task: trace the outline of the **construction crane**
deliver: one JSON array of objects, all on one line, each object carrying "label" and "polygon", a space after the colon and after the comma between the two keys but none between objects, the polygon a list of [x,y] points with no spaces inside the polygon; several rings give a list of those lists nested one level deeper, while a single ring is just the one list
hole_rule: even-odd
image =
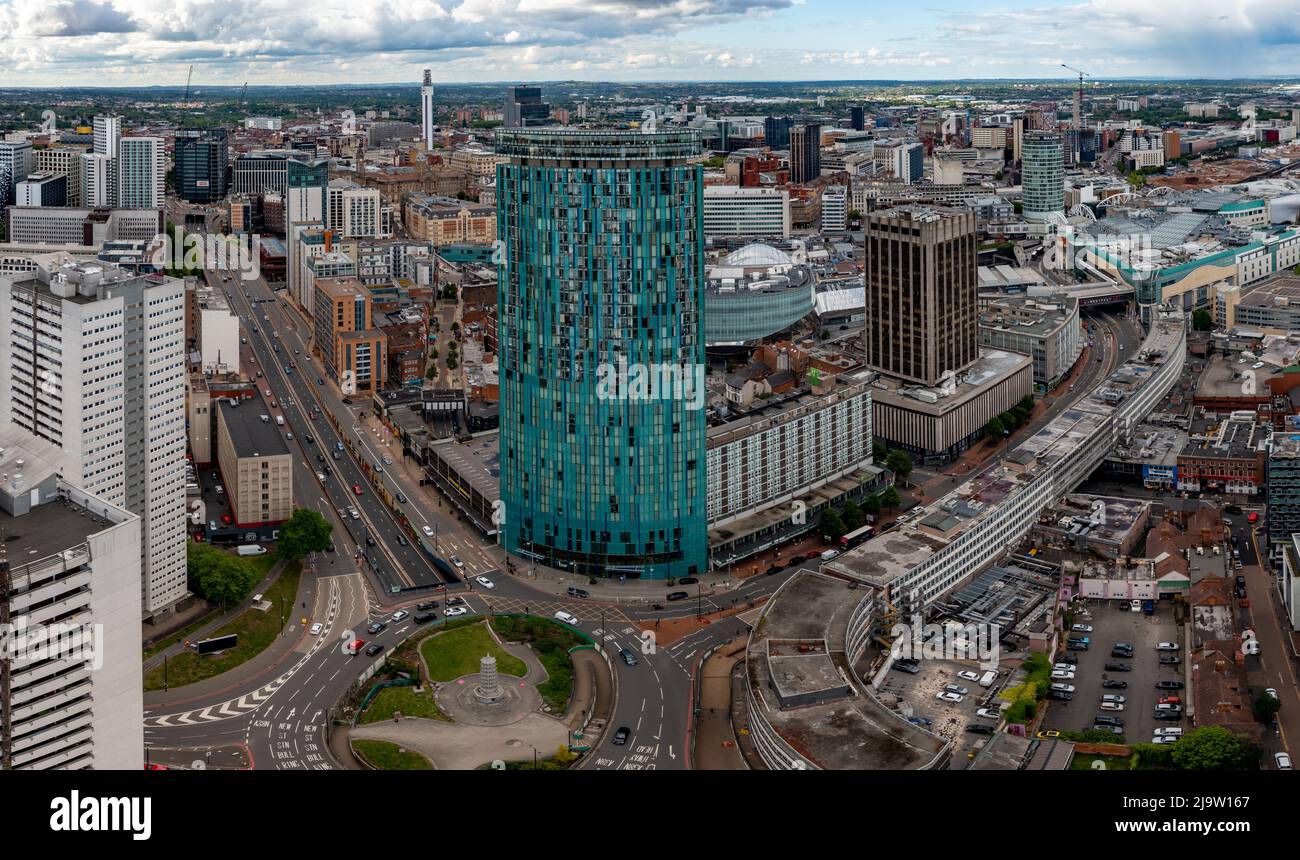
[{"label": "construction crane", "polygon": [[183,101],[188,102],[194,66],[191,64],[189,67],[186,81],[184,97]]},{"label": "construction crane", "polygon": [[1062,63],[1062,67],[1078,74],[1079,85],[1073,106],[1074,110],[1074,115],[1072,121],[1073,128],[1077,130],[1082,128],[1082,108],[1084,77],[1091,77],[1091,74]]}]

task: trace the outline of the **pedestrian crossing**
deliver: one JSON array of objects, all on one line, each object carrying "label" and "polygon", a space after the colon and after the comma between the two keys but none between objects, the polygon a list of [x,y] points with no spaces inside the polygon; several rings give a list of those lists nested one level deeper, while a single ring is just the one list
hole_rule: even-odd
[{"label": "pedestrian crossing", "polygon": [[518,598],[489,596],[480,594],[495,614],[530,614],[540,616],[552,617],[556,611],[563,611],[575,616],[581,621],[627,624],[632,620],[618,607],[599,604],[593,604],[577,601],[567,602],[540,600],[526,600]]}]

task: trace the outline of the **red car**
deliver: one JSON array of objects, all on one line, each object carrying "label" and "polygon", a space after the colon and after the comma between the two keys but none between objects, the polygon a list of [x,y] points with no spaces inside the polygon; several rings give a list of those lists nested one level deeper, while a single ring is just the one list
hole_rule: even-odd
[{"label": "red car", "polygon": [[1258,521],[1259,517],[1258,512],[1252,510],[1248,515],[1247,519],[1248,523],[1254,524]]},{"label": "red car", "polygon": [[360,485],[352,485],[352,490],[355,495],[359,496],[363,494],[363,491]]},{"label": "red car", "polygon": [[1166,704],[1181,705],[1181,699],[1177,696],[1165,696],[1167,697],[1162,697],[1158,700],[1158,704]]},{"label": "red car", "polygon": [[228,525],[233,523],[233,517],[229,514],[223,514],[221,518],[222,522]]}]

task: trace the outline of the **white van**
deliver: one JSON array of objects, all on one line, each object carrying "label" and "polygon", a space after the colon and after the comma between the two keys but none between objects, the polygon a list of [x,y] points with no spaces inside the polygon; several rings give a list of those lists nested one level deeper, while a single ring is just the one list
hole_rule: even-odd
[{"label": "white van", "polygon": [[986,671],[980,678],[978,682],[981,687],[988,688],[992,686],[996,681],[999,674],[995,671]]},{"label": "white van", "polygon": [[833,559],[839,555],[839,551],[832,549],[828,549],[821,554],[821,559],[824,561],[828,561]]},{"label": "white van", "polygon": [[260,545],[252,544],[250,545],[242,545],[237,548],[237,554],[241,556],[253,556],[267,554],[267,549]]}]

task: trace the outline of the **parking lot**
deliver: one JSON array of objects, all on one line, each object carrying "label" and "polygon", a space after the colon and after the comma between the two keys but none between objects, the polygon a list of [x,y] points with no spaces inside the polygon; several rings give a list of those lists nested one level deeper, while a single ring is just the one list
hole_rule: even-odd
[{"label": "parking lot", "polygon": [[[1157,602],[1154,616],[1120,610],[1120,601],[1087,600],[1082,603],[1092,618],[1076,618],[1076,622],[1093,626],[1093,632],[1069,634],[1091,637],[1090,650],[1067,652],[1079,659],[1074,680],[1058,682],[1072,684],[1075,688],[1073,701],[1051,701],[1042,728],[1066,731],[1084,731],[1090,729],[1099,713],[1119,717],[1124,721],[1124,739],[1130,742],[1150,742],[1156,727],[1188,727],[1186,721],[1156,721],[1153,715],[1158,697],[1176,695],[1185,700],[1186,690],[1156,690],[1157,681],[1185,681],[1185,664],[1165,665],[1158,662],[1157,643],[1164,641],[1181,644],[1176,656],[1185,661],[1186,657],[1170,605]],[[1101,711],[1098,706],[1104,693],[1125,696],[1124,711]],[[1133,645],[1133,658],[1111,657],[1112,646],[1120,641]],[[1122,663],[1131,666],[1130,672],[1106,671],[1106,663]],[[1125,682],[1126,689],[1102,688],[1106,679]]]},{"label": "parking lot", "polygon": [[[893,694],[911,706],[914,717],[928,719],[932,723],[925,728],[952,741],[954,762],[964,762],[967,753],[976,750],[991,735],[968,732],[966,727],[972,723],[996,726],[997,720],[977,716],[977,709],[988,707],[996,711],[1000,705],[996,693],[1006,681],[1006,669],[1000,670],[998,679],[991,688],[982,688],[976,680],[960,679],[957,673],[965,671],[979,676],[985,673],[975,661],[920,660],[918,674],[908,674],[895,667],[889,673],[879,691],[882,696]],[[965,687],[968,691],[961,703],[944,702],[936,697],[949,684]]]}]

